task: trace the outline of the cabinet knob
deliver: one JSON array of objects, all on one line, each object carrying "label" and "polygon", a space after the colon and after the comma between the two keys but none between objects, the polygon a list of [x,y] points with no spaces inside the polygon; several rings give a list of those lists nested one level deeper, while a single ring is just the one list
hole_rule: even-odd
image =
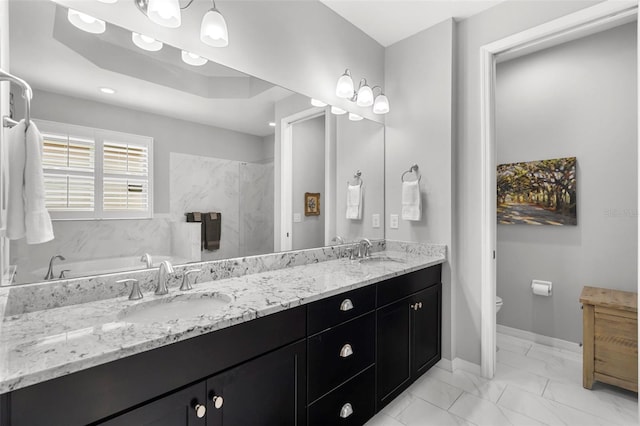
[{"label": "cabinet knob", "polygon": [[410,305],[410,309],[414,310],[414,311],[418,309],[418,304],[416,303],[417,304],[412,304]]},{"label": "cabinet knob", "polygon": [[352,355],[353,354],[353,350],[350,344],[346,344],[341,348],[340,353],[340,357],[345,358],[346,358]]},{"label": "cabinet knob", "polygon": [[195,403],[193,407],[196,413],[196,416],[199,418],[203,418],[206,414],[206,406],[202,404],[196,403]]},{"label": "cabinet knob", "polygon": [[353,309],[353,304],[351,300],[347,298],[348,299],[343,300],[340,306],[340,310],[343,311],[347,311]]},{"label": "cabinet knob", "polygon": [[340,411],[340,417],[342,418],[346,418],[353,414],[353,408],[351,404],[349,403],[347,403],[343,405]]},{"label": "cabinet knob", "polygon": [[224,401],[223,397],[221,396],[214,395],[211,399],[213,403],[215,408],[218,409],[222,408]]},{"label": "cabinet knob", "polygon": [[418,302],[418,309],[422,309],[423,305],[422,306],[422,302]]}]

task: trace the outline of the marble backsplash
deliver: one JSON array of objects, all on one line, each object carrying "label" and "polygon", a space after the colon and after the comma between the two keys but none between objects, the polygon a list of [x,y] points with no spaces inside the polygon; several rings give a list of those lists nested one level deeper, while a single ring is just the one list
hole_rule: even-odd
[{"label": "marble backsplash", "polygon": [[[138,279],[142,292],[146,293],[154,291],[157,269],[143,270],[80,278],[37,283],[10,287],[5,312],[6,316],[118,297],[127,296],[131,288],[115,282],[127,278]],[[174,290],[179,287],[185,270],[200,269],[195,275],[196,282],[202,282],[276,270],[296,266],[336,259],[348,256],[349,243],[348,244],[230,259],[187,264],[174,267],[175,273],[169,277],[169,288]],[[394,241],[373,240],[373,252],[389,250],[406,252],[428,256],[446,256],[446,246],[438,244],[407,243]]]}]

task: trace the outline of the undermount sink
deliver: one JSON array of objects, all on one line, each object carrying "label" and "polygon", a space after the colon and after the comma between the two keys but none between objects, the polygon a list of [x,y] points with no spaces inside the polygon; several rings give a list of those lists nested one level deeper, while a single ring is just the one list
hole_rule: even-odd
[{"label": "undermount sink", "polygon": [[391,257],[384,255],[380,256],[374,256],[363,258],[358,261],[361,263],[377,263],[390,262],[405,263],[405,261],[401,259]]},{"label": "undermount sink", "polygon": [[214,314],[221,309],[227,306],[232,300],[230,296],[222,293],[194,293],[190,294],[181,294],[171,297],[167,297],[141,302],[123,309],[118,316],[118,320],[133,323],[145,323],[164,322],[177,319],[207,316]]}]

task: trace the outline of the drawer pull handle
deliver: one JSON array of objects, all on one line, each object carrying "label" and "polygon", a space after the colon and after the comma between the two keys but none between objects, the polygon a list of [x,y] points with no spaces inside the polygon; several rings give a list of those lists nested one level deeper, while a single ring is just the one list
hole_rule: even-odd
[{"label": "drawer pull handle", "polygon": [[211,398],[215,408],[218,409],[222,408],[224,402],[223,397],[219,396],[214,396]]},{"label": "drawer pull handle", "polygon": [[343,300],[340,306],[340,310],[343,311],[348,311],[354,308],[353,304],[351,300],[347,298],[348,299]]},{"label": "drawer pull handle", "polygon": [[340,353],[340,357],[345,358],[346,358],[352,355],[353,354],[353,350],[350,344],[346,344],[341,348]]},{"label": "drawer pull handle", "polygon": [[196,403],[193,407],[195,411],[197,418],[203,418],[206,414],[206,407],[205,405]]},{"label": "drawer pull handle", "polygon": [[340,417],[342,418],[346,418],[353,414],[353,409],[351,404],[349,403],[347,403],[343,405],[340,411]]}]

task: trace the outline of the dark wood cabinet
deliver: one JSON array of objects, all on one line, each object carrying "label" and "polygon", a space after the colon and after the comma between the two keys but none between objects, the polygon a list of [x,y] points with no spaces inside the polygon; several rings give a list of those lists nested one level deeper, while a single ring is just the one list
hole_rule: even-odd
[{"label": "dark wood cabinet", "polygon": [[306,424],[306,344],[304,340],[243,364],[226,372],[217,375],[207,380],[207,419],[206,426],[236,426],[257,425],[302,426]]},{"label": "dark wood cabinet", "polygon": [[[407,280],[394,279],[396,287],[384,286],[384,300],[388,302],[394,299],[394,293],[397,300],[379,308],[376,313],[377,339],[377,356],[376,360],[377,380],[377,409],[380,410],[402,392],[421,375],[441,359],[441,282],[433,283],[434,277],[431,270],[427,270],[407,275]],[[407,291],[421,289],[406,297]]]}]

